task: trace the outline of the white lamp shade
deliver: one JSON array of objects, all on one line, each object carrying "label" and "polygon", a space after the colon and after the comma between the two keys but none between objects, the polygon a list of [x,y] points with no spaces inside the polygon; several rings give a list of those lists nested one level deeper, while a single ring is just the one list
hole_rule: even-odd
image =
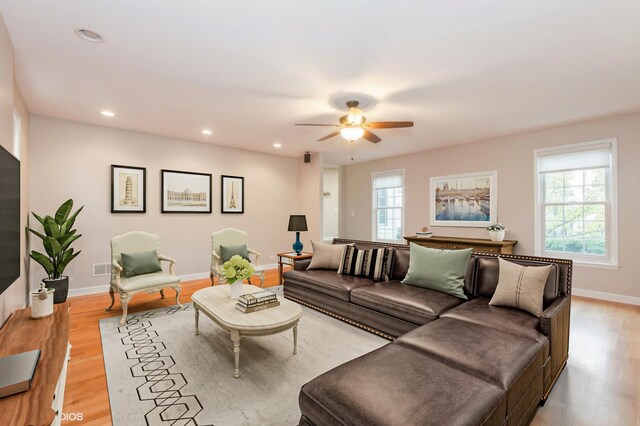
[{"label": "white lamp shade", "polygon": [[362,137],[363,136],[365,131],[362,127],[345,127],[340,130],[340,133],[342,137],[351,142],[355,141]]},{"label": "white lamp shade", "polygon": [[347,121],[352,124],[357,125],[361,124],[362,122],[363,117],[362,110],[358,108],[352,107],[351,107],[348,112],[347,117]]}]

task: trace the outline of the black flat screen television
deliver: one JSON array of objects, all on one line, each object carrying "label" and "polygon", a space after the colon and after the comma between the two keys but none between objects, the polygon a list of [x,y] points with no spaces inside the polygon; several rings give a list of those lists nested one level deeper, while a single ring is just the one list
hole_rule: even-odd
[{"label": "black flat screen television", "polygon": [[20,275],[20,162],[4,148],[0,146],[0,294],[4,292]]}]

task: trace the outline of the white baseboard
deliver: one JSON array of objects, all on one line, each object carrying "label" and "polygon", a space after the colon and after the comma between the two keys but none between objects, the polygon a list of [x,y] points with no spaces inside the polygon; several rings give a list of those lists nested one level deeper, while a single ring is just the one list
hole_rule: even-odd
[{"label": "white baseboard", "polygon": [[262,264],[259,266],[266,270],[277,269],[278,265],[277,263],[272,263],[274,264]]},{"label": "white baseboard", "polygon": [[[68,297],[72,297],[88,295],[102,293],[108,293],[109,284],[95,286],[79,288],[70,288],[69,290]],[[180,275],[181,281],[188,281],[209,278],[211,272],[202,272],[200,273],[196,273]],[[268,264],[264,265],[259,265],[266,270],[275,269],[277,268],[277,264]]]},{"label": "white baseboard", "polygon": [[620,303],[640,306],[640,297],[636,297],[603,292],[582,289],[576,288],[572,288],[572,295],[574,295],[589,298],[602,300]]},{"label": "white baseboard", "polygon": [[108,284],[102,285],[89,287],[77,288],[74,289],[70,288],[68,294],[69,297],[81,296],[94,294],[101,293],[108,293],[109,289],[109,285]]},{"label": "white baseboard", "polygon": [[200,279],[209,278],[210,276],[210,272],[200,272],[202,273],[197,273],[180,275],[181,280],[184,281],[198,280]]}]

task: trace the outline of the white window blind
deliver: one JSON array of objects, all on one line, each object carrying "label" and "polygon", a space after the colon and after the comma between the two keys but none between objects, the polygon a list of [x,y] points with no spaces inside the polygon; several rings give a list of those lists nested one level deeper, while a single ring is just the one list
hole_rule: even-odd
[{"label": "white window blind", "polygon": [[560,171],[593,168],[598,168],[609,167],[611,162],[611,148],[606,149],[601,149],[590,151],[584,151],[580,152],[541,156],[539,159],[539,173],[546,173],[556,171]]},{"label": "white window blind", "polygon": [[397,187],[402,187],[402,172],[395,172],[393,173],[388,173],[374,174],[374,189],[392,188]]}]

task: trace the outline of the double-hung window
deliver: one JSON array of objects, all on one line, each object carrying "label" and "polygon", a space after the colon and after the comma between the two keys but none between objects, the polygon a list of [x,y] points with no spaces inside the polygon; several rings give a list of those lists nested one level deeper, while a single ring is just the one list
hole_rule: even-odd
[{"label": "double-hung window", "polygon": [[18,159],[20,159],[21,151],[21,141],[22,127],[21,118],[17,111],[14,111],[13,122],[13,155]]},{"label": "double-hung window", "polygon": [[617,251],[616,172],[616,140],[607,140],[539,150],[535,154],[537,179],[536,250],[538,254],[556,257],[569,258],[579,262],[607,265],[617,265]]},{"label": "double-hung window", "polygon": [[380,241],[401,241],[403,236],[403,194],[404,174],[403,170],[398,170],[394,171],[382,172],[372,174],[373,198],[373,215],[372,219],[373,223],[373,240]]}]

